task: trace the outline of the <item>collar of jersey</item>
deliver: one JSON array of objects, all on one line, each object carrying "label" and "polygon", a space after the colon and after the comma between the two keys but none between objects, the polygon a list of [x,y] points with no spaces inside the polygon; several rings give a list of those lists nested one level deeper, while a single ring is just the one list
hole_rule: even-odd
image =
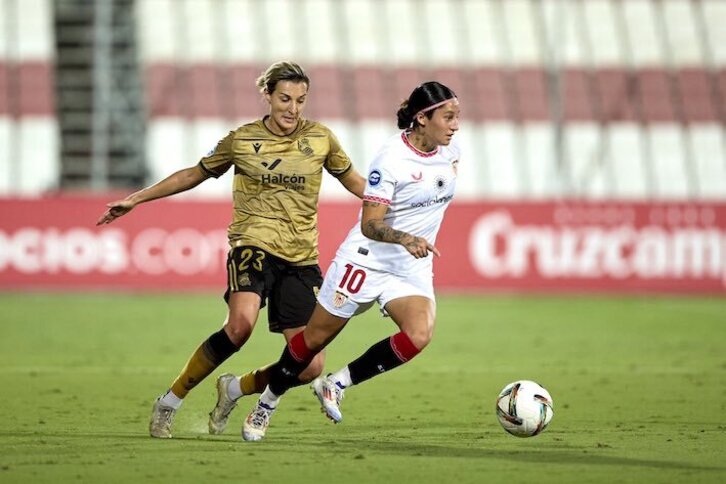
[{"label": "collar of jersey", "polygon": [[428,158],[433,156],[439,152],[439,146],[437,146],[435,150],[431,152],[425,152],[421,151],[414,146],[408,139],[407,134],[411,132],[410,130],[401,132],[401,137],[405,145],[410,148],[413,152],[419,156]]},{"label": "collar of jersey", "polygon": [[284,137],[290,137],[296,134],[304,123],[304,118],[299,118],[296,128],[291,133],[284,135],[280,135],[275,133],[270,130],[264,122],[264,120],[270,117],[269,115],[265,115],[260,121],[264,129],[270,134],[274,136],[283,138]]}]

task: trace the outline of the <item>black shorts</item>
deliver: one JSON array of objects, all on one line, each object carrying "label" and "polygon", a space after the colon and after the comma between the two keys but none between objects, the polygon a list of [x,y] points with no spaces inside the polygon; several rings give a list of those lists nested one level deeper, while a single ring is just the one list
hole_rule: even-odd
[{"label": "black shorts", "polygon": [[254,292],[261,297],[261,309],[269,303],[268,320],[270,331],[280,333],[285,329],[300,327],[306,325],[315,307],[317,294],[323,280],[319,265],[296,266],[259,248],[251,246],[234,247],[229,253],[227,260],[227,276],[228,283],[224,298],[227,303],[232,292]]}]

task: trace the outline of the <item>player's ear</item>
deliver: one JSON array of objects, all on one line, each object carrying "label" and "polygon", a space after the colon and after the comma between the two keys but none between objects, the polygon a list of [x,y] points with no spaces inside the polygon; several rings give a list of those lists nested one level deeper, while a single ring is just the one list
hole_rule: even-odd
[{"label": "player's ear", "polygon": [[423,127],[425,127],[426,123],[428,120],[428,119],[424,113],[418,113],[416,116],[416,120],[419,125]]},{"label": "player's ear", "polygon": [[271,94],[266,88],[263,93],[263,96],[268,103],[269,104],[271,104]]}]

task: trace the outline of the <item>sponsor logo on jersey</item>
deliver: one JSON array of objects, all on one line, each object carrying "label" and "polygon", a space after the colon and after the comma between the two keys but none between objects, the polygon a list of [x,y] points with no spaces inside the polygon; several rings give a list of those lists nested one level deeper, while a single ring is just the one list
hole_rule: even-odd
[{"label": "sponsor logo on jersey", "polygon": [[300,140],[299,138],[297,145],[299,150],[307,156],[311,156],[315,153],[311,147],[307,138],[301,138]]},{"label": "sponsor logo on jersey", "polygon": [[276,167],[277,167],[280,162],[282,162],[282,159],[276,159],[270,164],[269,164],[266,162],[261,162],[262,166],[266,167],[268,170],[272,170]]},{"label": "sponsor logo on jersey", "polygon": [[305,176],[301,175],[294,174],[290,175],[282,174],[262,174],[261,177],[261,182],[265,184],[274,184],[290,186],[301,186],[305,184],[306,180]]},{"label": "sponsor logo on jersey", "polygon": [[348,296],[338,291],[336,291],[333,297],[333,298],[332,302],[334,307],[339,308],[343,306],[346,302],[348,300]]},{"label": "sponsor logo on jersey", "polygon": [[453,199],[453,195],[449,195],[439,198],[430,199],[425,201],[413,203],[412,202],[410,206],[414,208],[421,208],[431,206],[436,204],[449,202]]},{"label": "sponsor logo on jersey", "polygon": [[381,174],[378,170],[375,170],[371,171],[368,178],[368,182],[370,186],[375,186],[379,184],[381,180]]}]

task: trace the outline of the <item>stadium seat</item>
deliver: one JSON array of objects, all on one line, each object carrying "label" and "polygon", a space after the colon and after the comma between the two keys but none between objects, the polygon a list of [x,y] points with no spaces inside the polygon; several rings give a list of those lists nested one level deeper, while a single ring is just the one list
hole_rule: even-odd
[{"label": "stadium seat", "polygon": [[647,134],[638,124],[621,122],[611,125],[607,133],[609,137],[608,142],[614,178],[614,188],[613,193],[616,198],[635,199],[655,194],[647,180],[649,169],[646,165],[649,161],[644,157],[644,153],[647,149],[647,144],[651,141],[647,138]]},{"label": "stadium seat", "polygon": [[[338,4],[341,11],[341,17],[345,20],[347,28],[342,33],[342,41],[347,46],[346,56],[339,60],[343,63],[349,63],[353,66],[362,65],[371,65],[381,62],[385,54],[380,39],[381,24],[383,20],[377,9],[378,2],[374,0],[351,0]],[[375,39],[379,41],[360,42],[359,39]]]},{"label": "stadium seat", "polygon": [[311,82],[311,90],[306,109],[306,115],[312,119],[330,118],[337,119],[342,119],[346,117],[345,107],[343,104],[344,100],[350,99],[349,90],[345,89],[343,82],[343,72],[338,67],[328,64],[326,65],[314,65],[306,70]]},{"label": "stadium seat", "polygon": [[567,167],[570,193],[577,197],[586,197],[601,198],[613,193],[611,173],[611,150],[607,127],[591,122],[574,124],[567,127],[564,134],[564,148],[569,166]]},{"label": "stadium seat", "polygon": [[485,175],[489,181],[490,193],[493,197],[513,198],[526,195],[522,169],[521,148],[523,144],[522,135],[518,127],[509,123],[487,123],[483,129],[486,148],[486,152],[483,158],[486,160]]},{"label": "stadium seat", "polygon": [[726,192],[726,133],[723,128],[713,124],[694,126],[690,129],[690,140],[693,151],[699,196],[708,199],[723,199]]},{"label": "stadium seat", "polygon": [[332,0],[309,0],[304,2],[299,2],[302,10],[302,20],[306,25],[314,27],[304,29],[304,36],[298,41],[303,43],[306,47],[299,53],[300,57],[299,61],[307,66],[320,65],[331,65],[345,60],[342,44],[336,39],[338,24],[336,20],[333,2]]},{"label": "stadium seat", "polygon": [[694,166],[688,166],[689,157],[688,153],[690,141],[686,137],[680,126],[674,124],[652,125],[649,130],[651,134],[651,140],[653,152],[653,173],[656,191],[660,197],[682,199],[695,194]]},{"label": "stadium seat", "polygon": [[359,65],[351,68],[350,77],[354,88],[346,100],[354,105],[356,120],[371,119],[385,119],[395,114],[396,110],[396,101],[391,92],[389,71],[376,66]]},{"label": "stadium seat", "polygon": [[470,119],[476,122],[502,121],[510,118],[512,109],[509,102],[507,86],[507,73],[504,69],[484,68],[477,68],[471,73],[469,82],[470,90],[466,92],[467,107],[464,113],[465,119]]}]

